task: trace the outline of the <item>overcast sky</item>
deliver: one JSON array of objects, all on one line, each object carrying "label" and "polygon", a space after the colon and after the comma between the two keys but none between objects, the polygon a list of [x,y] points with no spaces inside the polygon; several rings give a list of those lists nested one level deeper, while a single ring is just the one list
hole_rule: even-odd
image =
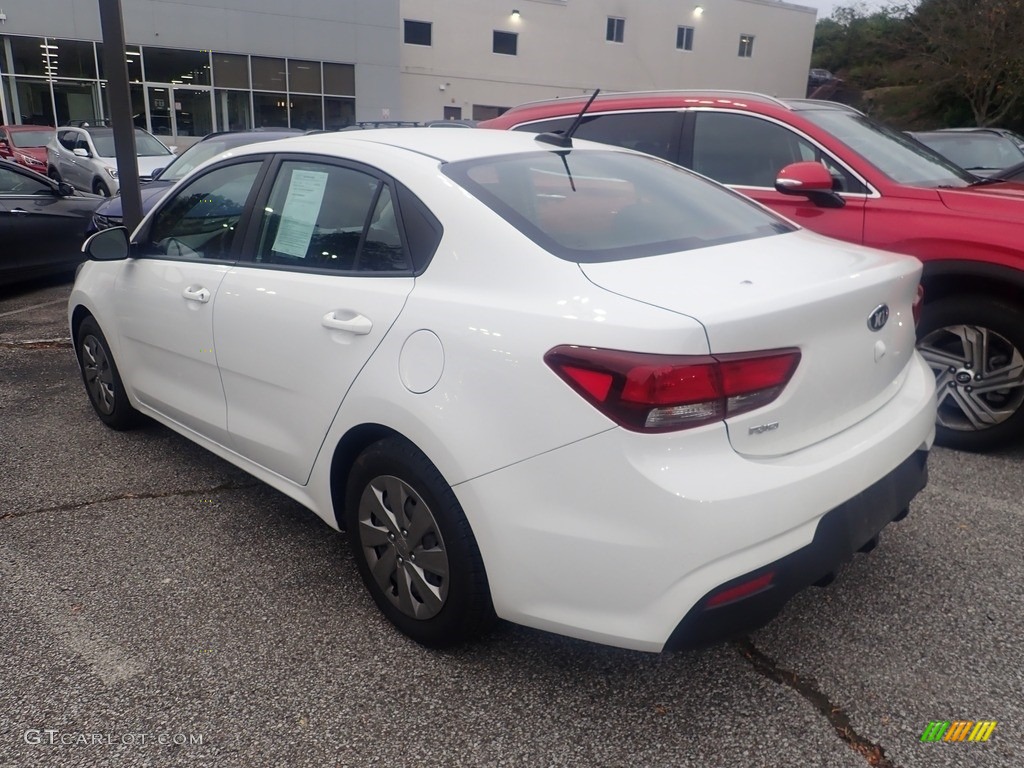
[{"label": "overcast sky", "polygon": [[789,2],[810,7],[814,7],[818,9],[818,20],[828,18],[835,7],[856,6],[861,7],[869,13],[880,8],[884,7],[889,4],[889,0],[788,0]]}]

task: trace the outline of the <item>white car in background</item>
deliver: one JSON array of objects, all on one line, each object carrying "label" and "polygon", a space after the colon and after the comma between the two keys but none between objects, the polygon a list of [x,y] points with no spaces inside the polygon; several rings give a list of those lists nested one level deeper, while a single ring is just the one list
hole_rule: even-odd
[{"label": "white car in background", "polygon": [[[54,138],[47,144],[47,175],[56,181],[66,181],[78,189],[107,197],[117,194],[119,190],[119,175],[117,167],[113,129],[109,127],[84,125],[57,128]],[[174,153],[151,134],[142,129],[135,128],[135,138],[138,168],[140,180],[149,180],[153,172],[168,165],[174,158]]]},{"label": "white car in background", "polygon": [[348,534],[365,585],[384,614],[407,635],[428,646],[445,646],[480,634],[494,617],[581,638],[646,651],[711,642],[768,621],[797,589],[829,579],[856,550],[868,550],[925,484],[935,416],[935,378],[915,349],[914,318],[921,264],[915,259],[843,243],[807,232],[736,193],[669,163],[620,148],[512,132],[394,129],[305,136],[240,147],[198,168],[169,191],[132,235],[117,227],[92,236],[69,302],[69,321],[87,393],[100,420],[119,430],[149,416],[284,492]]}]

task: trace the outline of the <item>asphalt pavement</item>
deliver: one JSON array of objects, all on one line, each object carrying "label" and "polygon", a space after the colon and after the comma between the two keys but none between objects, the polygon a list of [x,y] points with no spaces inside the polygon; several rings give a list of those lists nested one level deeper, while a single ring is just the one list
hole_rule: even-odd
[{"label": "asphalt pavement", "polygon": [[[930,482],[904,521],[887,528],[876,551],[856,558],[829,588],[803,591],[771,625],[739,641],[695,652],[650,655],[604,647],[505,624],[474,646],[443,652],[424,650],[389,627],[364,591],[345,540],[304,508],[159,425],[118,434],[94,418],[77,372],[66,325],[67,282],[50,280],[0,292],[0,768],[122,766],[288,767],[293,766],[639,766],[883,768],[1024,766],[1024,446],[984,456],[935,449]],[[987,743],[920,741],[931,721],[997,721]]]}]

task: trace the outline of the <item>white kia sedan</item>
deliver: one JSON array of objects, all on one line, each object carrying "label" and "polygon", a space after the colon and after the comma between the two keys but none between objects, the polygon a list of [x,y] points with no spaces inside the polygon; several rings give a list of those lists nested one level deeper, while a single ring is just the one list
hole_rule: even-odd
[{"label": "white kia sedan", "polygon": [[115,228],[93,236],[70,298],[69,319],[86,390],[99,419],[117,430],[151,417],[249,472],[347,532],[365,585],[388,620],[420,643],[437,648],[478,635],[497,617],[578,638],[647,651],[709,643],[761,625],[806,584],[827,582],[856,551],[873,548],[882,527],[902,517],[924,483],[935,415],[934,375],[914,350],[919,261],[813,235],[733,192],[669,163],[624,149],[509,132],[393,129],[304,136],[242,147],[201,166],[174,186],[132,235]]}]

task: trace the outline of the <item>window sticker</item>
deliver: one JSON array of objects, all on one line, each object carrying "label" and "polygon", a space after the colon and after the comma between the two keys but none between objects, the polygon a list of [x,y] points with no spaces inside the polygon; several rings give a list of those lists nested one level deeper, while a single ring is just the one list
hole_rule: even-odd
[{"label": "window sticker", "polygon": [[328,177],[328,172],[301,170],[293,170],[287,196],[281,215],[281,220],[272,249],[273,251],[300,258],[306,257],[323,199]]}]

